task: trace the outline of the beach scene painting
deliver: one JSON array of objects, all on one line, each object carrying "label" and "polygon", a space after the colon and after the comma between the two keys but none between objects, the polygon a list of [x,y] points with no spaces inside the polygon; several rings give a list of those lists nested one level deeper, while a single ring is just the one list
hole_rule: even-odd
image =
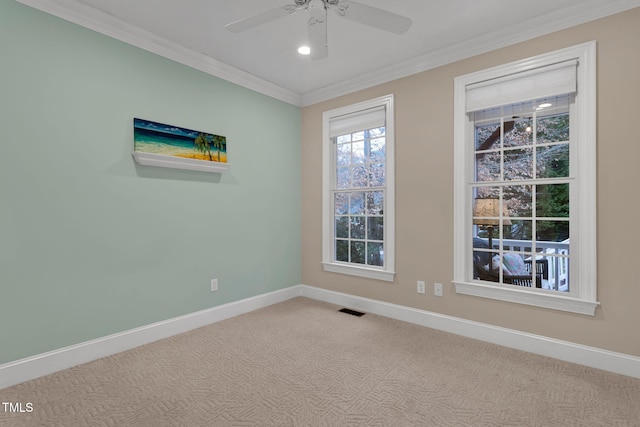
[{"label": "beach scene painting", "polygon": [[221,163],[227,163],[227,150],[226,137],[200,131],[192,130],[138,118],[134,118],[134,152],[148,153],[154,155],[161,155]]}]

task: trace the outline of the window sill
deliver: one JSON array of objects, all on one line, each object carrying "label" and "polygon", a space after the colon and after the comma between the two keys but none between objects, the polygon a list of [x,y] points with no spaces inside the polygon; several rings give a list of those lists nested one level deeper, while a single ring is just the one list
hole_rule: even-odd
[{"label": "window sill", "polygon": [[600,303],[596,301],[590,301],[561,295],[531,291],[520,289],[511,289],[503,286],[480,283],[458,282],[453,282],[456,289],[456,293],[475,296],[528,305],[575,313],[594,316],[596,308]]},{"label": "window sill", "polygon": [[322,263],[324,271],[356,276],[384,281],[393,282],[395,277],[395,272],[392,272],[384,270],[350,265],[333,263],[324,262]]}]

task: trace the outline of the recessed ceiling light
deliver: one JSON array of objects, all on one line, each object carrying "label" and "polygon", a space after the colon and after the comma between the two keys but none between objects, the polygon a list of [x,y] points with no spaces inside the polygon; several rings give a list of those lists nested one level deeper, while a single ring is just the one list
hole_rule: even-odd
[{"label": "recessed ceiling light", "polygon": [[298,51],[299,54],[304,55],[309,55],[311,51],[310,47],[308,46],[300,46],[297,51]]},{"label": "recessed ceiling light", "polygon": [[547,108],[553,105],[550,103],[543,103],[538,106],[538,108],[542,109],[543,108]]}]

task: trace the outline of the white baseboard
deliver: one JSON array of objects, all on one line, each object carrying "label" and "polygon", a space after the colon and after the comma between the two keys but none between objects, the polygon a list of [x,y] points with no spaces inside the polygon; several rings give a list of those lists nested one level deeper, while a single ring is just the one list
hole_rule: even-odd
[{"label": "white baseboard", "polygon": [[460,335],[504,346],[640,379],[640,357],[633,356],[499,327],[408,307],[304,285],[298,285],[292,287],[245,299],[137,328],[0,365],[0,389],[98,359],[181,333],[214,323],[296,297],[301,296]]},{"label": "white baseboard", "polygon": [[640,378],[640,357],[615,352],[519,331],[412,308],[308,286],[301,285],[301,295],[310,298],[423,326],[520,350],[582,365],[632,377]]},{"label": "white baseboard", "polygon": [[0,365],[0,389],[8,387],[81,364],[95,360],[181,333],[214,323],[299,296],[301,290],[300,285],[264,294],[185,315],[92,340]]}]

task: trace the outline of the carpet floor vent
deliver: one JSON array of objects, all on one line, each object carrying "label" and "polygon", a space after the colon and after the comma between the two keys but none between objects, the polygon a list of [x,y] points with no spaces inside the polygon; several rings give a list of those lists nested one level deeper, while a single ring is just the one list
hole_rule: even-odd
[{"label": "carpet floor vent", "polygon": [[365,313],[353,310],[347,308],[343,308],[338,311],[340,312],[348,314],[359,317],[363,316]]}]

